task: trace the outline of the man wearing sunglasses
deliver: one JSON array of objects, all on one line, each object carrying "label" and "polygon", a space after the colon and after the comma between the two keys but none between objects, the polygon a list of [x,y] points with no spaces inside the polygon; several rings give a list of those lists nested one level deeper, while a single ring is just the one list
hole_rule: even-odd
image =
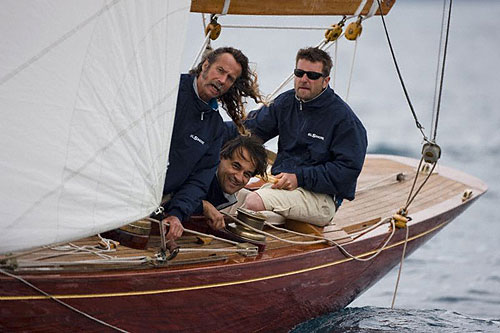
[{"label": "man wearing sunglasses", "polygon": [[243,125],[265,142],[279,135],[277,156],[271,171],[276,180],[274,184],[267,184],[256,191],[248,194],[245,200],[245,207],[257,211],[267,210],[277,213],[286,218],[307,222],[320,226],[324,226],[331,222],[335,213],[343,199],[354,200],[356,182],[364,162],[367,144],[366,132],[361,122],[348,105],[329,87],[330,73],[333,62],[327,53],[317,48],[306,48],[298,51],[296,58],[294,89],[285,92],[278,96],[272,104],[251,112]]}]

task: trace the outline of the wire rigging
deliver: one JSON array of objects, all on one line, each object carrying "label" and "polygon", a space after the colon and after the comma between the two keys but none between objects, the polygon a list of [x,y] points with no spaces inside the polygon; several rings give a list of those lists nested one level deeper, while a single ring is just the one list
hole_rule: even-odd
[{"label": "wire rigging", "polygon": [[446,1],[443,0],[441,25],[440,26],[441,31],[439,43],[437,59],[438,59],[436,66],[435,79],[434,87],[433,106],[432,114],[431,131],[430,136],[433,136],[432,130],[434,127],[434,120],[436,116],[437,103],[437,99],[439,83],[439,77],[443,47],[443,28],[445,24],[445,16],[444,14],[446,10]]},{"label": "wire rigging", "polygon": [[[451,23],[451,16],[452,4],[453,0],[450,0],[449,4],[448,13],[447,23],[445,37],[445,41],[443,55],[442,65],[440,79],[440,84],[437,102],[436,112],[436,116],[434,121],[434,125],[432,137],[432,142],[435,142],[437,134],[437,129],[440,111],[440,107],[444,80],[444,75],[446,60],[448,43],[449,35],[449,31]],[[443,11],[443,18],[445,14]],[[441,34],[443,34],[443,29]]]},{"label": "wire rigging", "polygon": [[419,122],[415,111],[410,99],[409,94],[404,83],[401,72],[399,68],[395,54],[388,32],[380,2],[380,0],[377,0],[378,6],[381,13],[380,17],[382,21],[385,33],[388,43],[392,57],[399,79],[407,101],[414,119],[416,126],[420,131],[425,141],[429,141],[423,130],[424,129],[420,122]]}]

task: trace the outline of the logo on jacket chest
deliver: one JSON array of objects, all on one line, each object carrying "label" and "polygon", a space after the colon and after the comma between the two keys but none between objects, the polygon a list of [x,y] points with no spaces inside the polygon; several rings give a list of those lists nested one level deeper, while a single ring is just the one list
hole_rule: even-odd
[{"label": "logo on jacket chest", "polygon": [[204,145],[205,143],[202,139],[197,136],[198,135],[191,134],[190,137],[192,139],[195,141],[199,142],[200,144]]},{"label": "logo on jacket chest", "polygon": [[308,136],[312,138],[317,139],[324,141],[326,139],[322,136],[318,135],[314,133],[308,132],[307,135]]}]

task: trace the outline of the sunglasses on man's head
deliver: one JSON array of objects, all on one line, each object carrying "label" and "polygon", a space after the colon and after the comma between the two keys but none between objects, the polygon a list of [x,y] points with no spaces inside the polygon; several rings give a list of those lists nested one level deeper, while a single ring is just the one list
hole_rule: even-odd
[{"label": "sunglasses on man's head", "polygon": [[323,76],[323,74],[321,73],[316,72],[312,71],[306,71],[299,69],[295,69],[294,71],[294,75],[299,78],[302,78],[305,73],[310,80],[316,80]]}]

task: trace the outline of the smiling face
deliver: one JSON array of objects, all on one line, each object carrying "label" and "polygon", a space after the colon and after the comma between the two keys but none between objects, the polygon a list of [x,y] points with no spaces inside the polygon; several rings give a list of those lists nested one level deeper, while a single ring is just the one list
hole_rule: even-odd
[{"label": "smiling face", "polygon": [[[304,75],[300,78],[295,75],[294,86],[297,97],[305,101],[311,100],[317,96],[327,87],[330,77],[321,77],[316,80],[309,79],[307,75]],[[315,72],[322,73],[323,67],[322,62],[312,62],[305,59],[299,59],[296,64],[296,68],[305,71],[310,71]]]},{"label": "smiling face", "polygon": [[222,158],[218,167],[217,172],[218,180],[223,191],[229,194],[233,194],[243,188],[254,174],[256,167],[252,161],[248,152],[245,148],[242,147],[235,150],[230,158]]},{"label": "smiling face", "polygon": [[213,98],[219,97],[228,91],[235,82],[237,78],[241,75],[242,70],[241,66],[230,53],[221,53],[212,64],[209,64],[207,60],[203,63],[201,72],[197,79],[197,87],[200,98],[206,102],[210,101]]}]

